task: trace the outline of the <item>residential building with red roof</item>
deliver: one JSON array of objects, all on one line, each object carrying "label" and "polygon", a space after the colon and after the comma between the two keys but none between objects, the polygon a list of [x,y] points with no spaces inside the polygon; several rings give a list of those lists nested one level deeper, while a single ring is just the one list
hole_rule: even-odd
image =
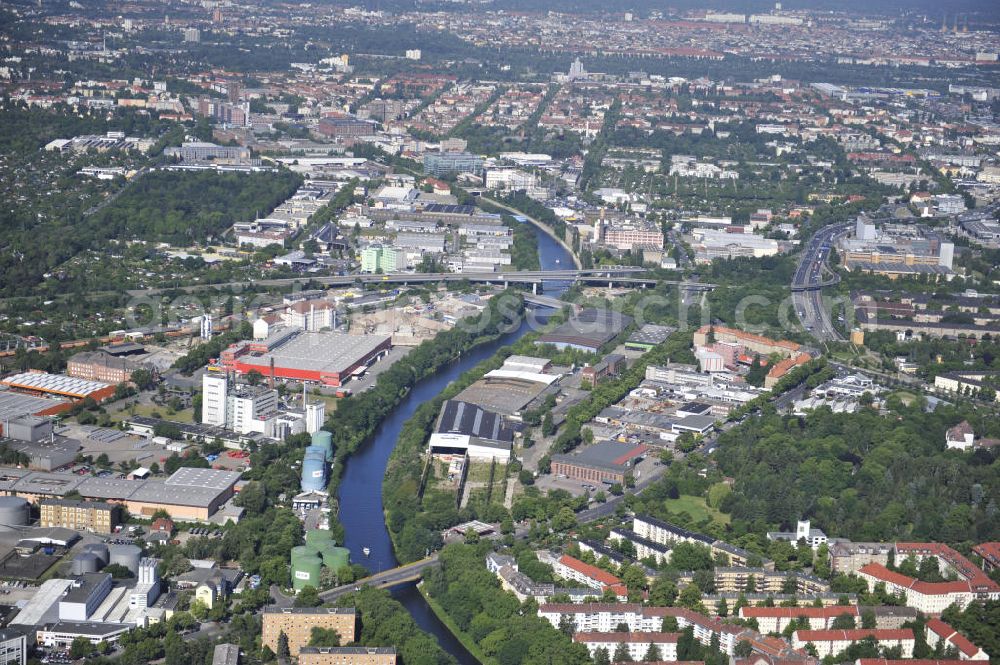
[{"label": "residential building with red roof", "polygon": [[1000,542],[986,542],[973,547],[973,551],[982,558],[982,570],[988,573],[1000,568]]},{"label": "residential building with red roof", "polygon": [[759,638],[756,633],[737,626],[731,625],[685,608],[671,607],[647,607],[633,603],[591,603],[543,604],[539,606],[538,616],[550,622],[554,627],[558,627],[565,617],[572,622],[575,631],[587,633],[592,632],[599,633],[612,631],[620,624],[625,624],[632,633],[647,633],[660,631],[665,617],[674,617],[680,630],[692,626],[694,639],[707,646],[716,638],[723,653],[733,656],[736,643],[748,632]]},{"label": "residential building with red roof", "polygon": [[989,660],[990,656],[984,650],[973,643],[966,637],[959,633],[948,624],[937,618],[930,618],[925,625],[925,638],[929,647],[934,648],[940,643],[944,643],[944,649],[954,648],[957,652],[959,659],[964,661],[975,660]]},{"label": "residential building with red roof", "polygon": [[867,629],[854,629],[852,630],[797,630],[792,635],[792,646],[797,649],[805,649],[807,644],[812,644],[815,648],[819,658],[839,654],[852,645],[867,638],[874,638],[879,648],[891,648],[900,647],[904,658],[912,657],[915,640],[913,631],[909,629],[893,629],[889,630]]},{"label": "residential building with red roof", "polygon": [[974,661],[954,659],[895,659],[873,658],[857,659],[853,665],[988,665],[989,661],[985,660]]},{"label": "residential building with red roof", "polygon": [[586,563],[568,555],[563,555],[553,563],[554,574],[564,579],[577,582],[586,586],[602,592],[609,589],[613,591],[616,596],[623,599],[627,599],[627,589],[619,578],[598,567]]},{"label": "residential building with red roof", "polygon": [[927,614],[938,615],[953,603],[963,609],[975,599],[1000,599],[1000,590],[986,590],[978,591],[969,581],[924,582],[891,570],[878,563],[871,563],[862,567],[858,572],[859,576],[867,582],[870,590],[878,583],[884,583],[888,593],[904,595],[906,605],[917,609]]},{"label": "residential building with red roof", "polygon": [[663,660],[676,661],[677,657],[677,643],[680,636],[676,633],[652,632],[584,632],[574,634],[573,641],[585,645],[592,658],[598,649],[606,649],[609,655],[613,655],[619,646],[624,644],[628,649],[632,661],[642,661],[648,652],[651,646],[656,645]]},{"label": "residential building with red roof", "polygon": [[830,606],[818,608],[814,607],[763,607],[741,606],[739,612],[739,618],[744,619],[756,619],[758,630],[763,633],[780,633],[792,622],[800,618],[804,618],[808,621],[810,629],[815,630],[829,629],[836,618],[845,614],[851,616],[855,621],[856,625],[860,623],[861,612],[857,606]]},{"label": "residential building with red roof", "polygon": [[944,575],[951,571],[970,584],[975,592],[993,592],[1000,591],[1000,586],[986,575],[985,572],[960,553],[943,543],[896,543],[895,547],[897,561],[909,557],[913,557],[919,562],[928,557],[934,557],[937,561],[940,570]]}]

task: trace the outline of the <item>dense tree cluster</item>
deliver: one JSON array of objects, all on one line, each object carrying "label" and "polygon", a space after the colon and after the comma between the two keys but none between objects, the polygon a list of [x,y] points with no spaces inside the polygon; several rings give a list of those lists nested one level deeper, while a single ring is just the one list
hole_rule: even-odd
[{"label": "dense tree cluster", "polygon": [[454,665],[454,658],[444,651],[430,635],[420,630],[412,617],[403,606],[390,595],[388,591],[364,587],[360,591],[340,597],[337,602],[338,606],[356,608],[360,616],[361,631],[356,644],[364,646],[382,646],[391,645],[396,647],[403,663],[407,665]]},{"label": "dense tree cluster", "polygon": [[897,539],[936,540],[954,543],[995,540],[1000,536],[997,498],[1000,488],[1000,466],[993,451],[979,450],[969,453],[945,450],[944,435],[947,428],[966,418],[984,436],[998,435],[997,422],[967,407],[940,406],[928,413],[919,399],[907,408],[898,398],[890,398],[886,415],[866,407],[856,414],[836,414],[822,408],[805,417],[781,416],[769,411],[721,435],[717,458],[721,472],[736,479],[732,493],[721,502],[721,509],[731,514],[734,521],[749,524],[753,532],[762,532],[772,525],[793,525],[797,519],[807,517],[830,535],[858,540],[883,541]]},{"label": "dense tree cluster", "polygon": [[111,204],[95,215],[95,222],[111,236],[121,238],[134,238],[162,241],[181,246],[191,245],[220,235],[235,222],[252,220],[256,216],[265,215],[296,191],[302,180],[301,176],[287,171],[275,173],[232,173],[156,171],[137,179]]},{"label": "dense tree cluster", "polygon": [[502,590],[496,578],[485,567],[485,556],[492,546],[487,541],[474,545],[449,545],[441,551],[441,568],[433,569],[425,578],[426,591],[448,614],[462,632],[470,636],[486,655],[501,665],[583,665],[590,662],[586,649],[583,645],[571,642],[570,638],[537,615],[537,608],[532,600],[522,605],[514,596]]}]

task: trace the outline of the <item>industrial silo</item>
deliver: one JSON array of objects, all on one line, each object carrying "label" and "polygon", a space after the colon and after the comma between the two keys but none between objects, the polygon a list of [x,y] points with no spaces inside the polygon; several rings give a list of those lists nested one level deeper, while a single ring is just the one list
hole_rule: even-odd
[{"label": "industrial silo", "polygon": [[332,545],[323,549],[320,553],[324,566],[335,572],[344,567],[349,565],[349,559],[350,553],[348,549]]},{"label": "industrial silo", "polygon": [[87,552],[83,552],[75,556],[71,563],[71,571],[73,575],[80,575],[97,572],[104,565],[99,557],[95,554]]},{"label": "industrial silo", "polygon": [[305,533],[305,546],[317,554],[321,549],[328,544],[332,544],[332,535],[330,531],[326,529],[311,529]]},{"label": "industrial silo", "polygon": [[320,430],[312,434],[312,445],[309,447],[318,447],[323,448],[327,461],[332,461],[333,455],[332,434],[329,432],[324,430]]},{"label": "industrial silo", "polygon": [[320,576],[322,565],[322,559],[307,547],[302,546],[291,549],[291,576],[293,589],[297,592],[307,586],[311,586],[318,589],[320,585]]},{"label": "industrial silo", "polygon": [[320,448],[311,446],[307,448],[302,464],[302,491],[325,491],[327,483],[327,463],[324,452]]},{"label": "industrial silo", "polygon": [[28,503],[25,499],[13,496],[0,496],[0,531],[9,531],[15,528],[27,525],[29,514]]},{"label": "industrial silo", "polygon": [[83,546],[81,549],[81,553],[87,553],[95,555],[100,561],[100,565],[102,568],[108,564],[110,560],[110,555],[108,546],[103,543],[92,543]]},{"label": "industrial silo", "polygon": [[133,545],[112,545],[110,549],[110,564],[118,564],[124,566],[134,574],[137,574],[141,555],[141,549]]}]

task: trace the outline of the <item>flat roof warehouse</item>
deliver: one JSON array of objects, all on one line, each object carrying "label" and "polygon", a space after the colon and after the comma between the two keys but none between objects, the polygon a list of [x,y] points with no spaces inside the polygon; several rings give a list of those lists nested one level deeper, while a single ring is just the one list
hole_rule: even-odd
[{"label": "flat roof warehouse", "polygon": [[166,480],[125,480],[76,476],[68,473],[43,473],[3,467],[0,471],[0,493],[17,496],[33,501],[41,499],[58,498],[76,490],[84,499],[94,499],[124,504],[133,514],[150,514],[162,508],[175,518],[206,519],[233,495],[236,483],[241,475],[237,472],[182,467]]},{"label": "flat roof warehouse", "polygon": [[372,362],[390,349],[390,337],[381,335],[352,335],[334,332],[294,332],[280,331],[273,337],[261,343],[244,342],[223,352],[223,365],[242,374],[255,370],[265,376],[271,376],[273,362],[274,375],[278,378],[311,381],[336,386],[341,385],[352,372]]}]

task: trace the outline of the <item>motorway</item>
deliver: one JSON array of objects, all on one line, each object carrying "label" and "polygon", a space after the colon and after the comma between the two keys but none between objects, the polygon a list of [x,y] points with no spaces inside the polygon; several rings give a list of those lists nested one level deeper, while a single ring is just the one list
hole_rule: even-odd
[{"label": "motorway", "polygon": [[807,330],[820,341],[838,341],[844,339],[833,325],[829,312],[824,305],[822,297],[822,288],[837,283],[840,278],[828,267],[827,262],[833,241],[848,231],[852,223],[846,222],[840,224],[824,227],[811,238],[801,257],[791,285],[793,305],[800,320]]}]

